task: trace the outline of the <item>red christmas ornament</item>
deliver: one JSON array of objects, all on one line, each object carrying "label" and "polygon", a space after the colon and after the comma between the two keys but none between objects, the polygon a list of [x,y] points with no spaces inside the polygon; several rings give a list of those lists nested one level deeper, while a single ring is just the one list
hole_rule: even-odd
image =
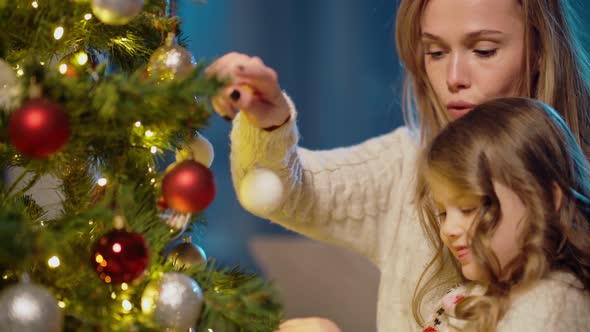
[{"label": "red christmas ornament", "polygon": [[164,210],[168,209],[168,205],[164,198],[165,197],[160,197],[157,203],[158,208],[163,211]]},{"label": "red christmas ornament", "polygon": [[124,282],[129,282],[141,276],[147,267],[149,262],[149,252],[143,236],[138,233],[128,232],[124,230],[113,230],[100,238],[93,248],[92,261],[100,278],[108,283],[120,284]]},{"label": "red christmas ornament", "polygon": [[67,142],[70,134],[68,117],[62,110],[60,105],[46,99],[36,98],[27,101],[18,109],[10,115],[8,127],[8,133],[11,142],[19,152],[27,156],[35,158],[41,158],[46,157],[58,150],[61,146]]},{"label": "red christmas ornament", "polygon": [[193,160],[185,160],[178,163],[169,171],[165,175],[162,181],[162,193],[165,200],[170,207],[180,212],[189,213],[196,213],[205,210],[214,199],[216,189],[213,174],[207,167]]}]

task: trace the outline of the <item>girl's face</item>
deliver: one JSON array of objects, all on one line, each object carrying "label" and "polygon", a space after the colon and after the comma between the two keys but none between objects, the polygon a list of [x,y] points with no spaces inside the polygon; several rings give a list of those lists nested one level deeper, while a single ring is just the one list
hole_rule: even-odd
[{"label": "girl's face", "polygon": [[[470,248],[471,226],[477,213],[482,206],[481,198],[471,195],[464,195],[452,190],[452,186],[439,179],[431,179],[429,183],[438,212],[440,223],[440,236],[442,240],[460,263],[463,276],[469,280],[485,282],[485,275],[481,267],[474,262]],[[520,225],[526,214],[526,207],[520,198],[510,189],[501,183],[494,181],[493,186],[500,205],[500,218],[495,232],[490,239],[490,249],[494,252],[502,267],[506,266],[520,251],[518,240],[521,229]]]},{"label": "girl's face", "polygon": [[422,41],[424,52],[424,64],[429,81],[442,105],[447,109],[449,118],[453,120],[469,112],[475,105],[494,98],[520,95],[518,80],[523,78],[525,70],[524,53],[524,24],[522,9],[516,0],[429,0],[421,20]]}]

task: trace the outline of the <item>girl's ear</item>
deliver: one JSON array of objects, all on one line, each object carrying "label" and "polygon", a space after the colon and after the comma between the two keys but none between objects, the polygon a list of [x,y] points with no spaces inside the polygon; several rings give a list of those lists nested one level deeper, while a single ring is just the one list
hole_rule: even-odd
[{"label": "girl's ear", "polygon": [[558,211],[560,208],[562,204],[563,192],[560,186],[555,182],[553,182],[552,185],[553,195],[554,199],[554,203],[555,211]]}]

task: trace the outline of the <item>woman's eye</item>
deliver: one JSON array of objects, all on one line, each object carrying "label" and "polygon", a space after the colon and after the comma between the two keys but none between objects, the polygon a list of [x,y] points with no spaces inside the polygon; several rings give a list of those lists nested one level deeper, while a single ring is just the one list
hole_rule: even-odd
[{"label": "woman's eye", "polygon": [[443,51],[431,51],[424,53],[431,58],[435,60],[438,59],[443,58],[441,57],[445,54],[444,53]]},{"label": "woman's eye", "polygon": [[491,57],[493,56],[497,53],[497,49],[477,49],[473,51],[479,56],[485,58]]}]

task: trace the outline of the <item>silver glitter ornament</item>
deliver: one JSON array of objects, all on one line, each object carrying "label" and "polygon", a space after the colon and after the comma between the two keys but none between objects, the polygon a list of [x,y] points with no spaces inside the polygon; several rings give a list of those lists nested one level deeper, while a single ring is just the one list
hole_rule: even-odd
[{"label": "silver glitter ornament", "polygon": [[172,248],[168,255],[168,260],[172,261],[173,265],[178,268],[189,268],[203,263],[207,261],[207,257],[203,249],[197,245],[192,243],[190,236],[183,238],[183,242],[177,245]]},{"label": "silver glitter ornament", "polygon": [[90,5],[95,16],[102,22],[109,25],[123,25],[128,23],[140,13],[143,6],[144,0],[92,0]]},{"label": "silver glitter ornament", "polygon": [[164,273],[162,277],[149,283],[146,287],[142,295],[141,301],[142,311],[151,316],[154,321],[164,330],[185,331],[195,326],[200,316],[202,307],[204,301],[202,291],[196,281],[181,273],[168,272],[170,273]]},{"label": "silver glitter ornament", "polygon": [[163,81],[179,79],[183,79],[191,73],[196,66],[196,62],[190,52],[185,48],[177,44],[174,33],[169,33],[164,45],[158,48],[151,56],[148,62],[147,69],[148,76],[157,78]]},{"label": "silver glitter ornament", "polygon": [[0,295],[0,331],[16,331],[39,332],[57,332],[62,330],[63,322],[63,317],[61,311],[55,298],[48,290],[38,285],[27,282],[22,282],[16,285],[11,286],[2,291]]}]

